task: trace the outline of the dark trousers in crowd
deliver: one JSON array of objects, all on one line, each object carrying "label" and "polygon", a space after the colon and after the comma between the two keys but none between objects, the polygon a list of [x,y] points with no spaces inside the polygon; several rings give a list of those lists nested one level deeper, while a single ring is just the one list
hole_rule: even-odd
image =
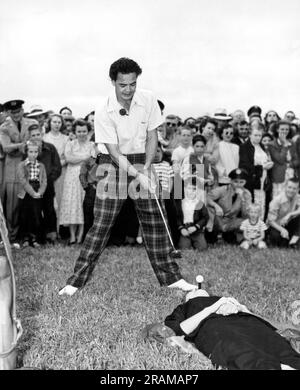
[{"label": "dark trousers in crowd", "polygon": [[54,207],[54,197],[55,195],[53,183],[48,184],[45,192],[41,201],[42,205],[43,222],[42,225],[42,240],[45,241],[48,239],[53,241],[57,238],[56,230],[57,226],[56,217],[56,213]]},{"label": "dark trousers in crowd", "polygon": [[[41,208],[42,199],[34,198],[27,193],[26,193],[24,198],[20,200],[20,236],[23,241],[39,241],[41,237],[40,237],[42,222],[42,206]],[[40,185],[38,181],[29,182],[36,192],[38,191]]]},{"label": "dark trousers in crowd", "polygon": [[96,190],[90,183],[85,190],[85,195],[83,203],[84,222],[84,226],[83,241],[87,233],[92,226],[94,221],[94,207],[96,192]]},{"label": "dark trousers in crowd", "polygon": [[[268,236],[268,241],[269,245],[273,246],[284,247],[288,247],[289,242],[293,235],[294,236],[300,236],[300,216],[298,216],[290,221],[284,228],[289,232],[289,239],[287,239],[283,238],[278,230],[272,227],[269,228],[267,238]],[[300,243],[300,239],[297,244],[298,244],[298,247]]]},{"label": "dark trousers in crowd", "polygon": [[124,203],[112,229],[109,241],[109,244],[117,245],[121,245],[125,243],[126,237],[132,240],[132,243],[134,243],[138,234],[139,228],[139,222],[133,200],[129,196]]},{"label": "dark trousers in crowd", "polygon": [[218,240],[218,236],[221,232],[223,240],[227,243],[232,244],[240,244],[243,239],[243,234],[240,228],[241,222],[242,224],[243,219],[238,217],[229,218],[225,217],[221,218],[222,217],[215,217],[213,229],[211,232],[205,230],[205,238],[208,244],[215,244]]},{"label": "dark trousers in crowd", "polygon": [[176,206],[175,202],[181,202],[181,200],[174,200],[174,198],[169,198],[171,199],[164,199],[164,203],[167,216],[168,224],[175,248],[176,246],[177,248],[180,237],[180,231],[178,230],[177,219],[177,213]]}]

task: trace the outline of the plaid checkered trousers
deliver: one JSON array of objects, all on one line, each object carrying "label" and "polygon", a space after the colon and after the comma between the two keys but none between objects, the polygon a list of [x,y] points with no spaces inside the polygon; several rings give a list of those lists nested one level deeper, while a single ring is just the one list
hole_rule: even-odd
[{"label": "plaid checkered trousers", "polygon": [[[127,199],[128,187],[133,178],[128,176],[125,171],[119,170],[118,166],[114,163],[109,155],[102,154],[99,159],[99,165],[97,171],[97,178],[99,179],[94,207],[94,224],[88,232],[82,246],[80,254],[76,261],[73,275],[67,280],[67,284],[72,285],[78,288],[83,287],[89,279],[101,254],[105,248],[112,228],[124,202]],[[150,194],[142,195],[136,199],[133,199],[142,231],[143,239],[148,256],[152,266],[160,285],[168,285],[173,283],[182,278],[177,264],[169,255],[170,249],[170,245],[165,226],[155,199],[151,198]],[[138,169],[137,164],[144,165],[145,161],[145,154],[132,154],[126,156],[130,163],[134,165]],[[161,204],[164,214],[166,214],[163,202],[161,200]]]}]

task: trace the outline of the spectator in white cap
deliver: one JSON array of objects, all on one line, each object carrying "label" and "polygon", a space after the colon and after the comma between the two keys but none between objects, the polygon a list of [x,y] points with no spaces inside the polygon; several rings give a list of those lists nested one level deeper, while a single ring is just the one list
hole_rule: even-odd
[{"label": "spectator in white cap", "polygon": [[45,122],[47,118],[48,111],[43,110],[41,106],[39,105],[33,105],[32,107],[31,105],[30,112],[25,116],[28,118],[32,118],[38,121],[42,135],[43,137],[46,132]]},{"label": "spectator in white cap", "polygon": [[230,121],[232,120],[232,116],[228,115],[226,109],[218,108],[220,109],[216,109],[215,112],[212,117],[217,123],[218,128],[219,132],[223,127],[226,124]]}]

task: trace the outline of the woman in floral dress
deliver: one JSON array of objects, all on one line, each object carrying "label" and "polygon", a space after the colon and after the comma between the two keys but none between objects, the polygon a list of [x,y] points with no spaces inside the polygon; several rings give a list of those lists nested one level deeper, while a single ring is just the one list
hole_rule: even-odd
[{"label": "woman in floral dress", "polygon": [[62,225],[69,226],[70,232],[69,246],[76,243],[81,243],[83,234],[84,222],[83,208],[84,192],[79,179],[81,163],[92,155],[94,148],[94,143],[88,140],[88,134],[90,130],[90,125],[82,119],[77,119],[73,125],[74,132],[76,136],[76,139],[67,142],[65,149],[65,159],[67,163],[67,167],[64,181],[60,212],[60,224]]}]

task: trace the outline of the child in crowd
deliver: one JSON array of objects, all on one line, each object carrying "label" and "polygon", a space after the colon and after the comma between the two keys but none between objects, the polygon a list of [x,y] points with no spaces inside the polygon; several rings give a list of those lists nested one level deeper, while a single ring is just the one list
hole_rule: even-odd
[{"label": "child in crowd", "polygon": [[20,204],[20,228],[23,239],[23,247],[27,247],[31,244],[34,248],[39,246],[38,241],[41,230],[42,220],[42,210],[41,199],[47,187],[47,179],[46,170],[44,164],[37,161],[37,159],[39,152],[39,145],[33,141],[28,141],[25,148],[25,151],[27,158],[23,161],[19,163],[17,171],[17,176],[21,186],[18,196],[21,199]]},{"label": "child in crowd", "polygon": [[[160,185],[160,199],[163,199],[166,211],[167,217],[171,232],[172,237],[175,244],[178,242],[179,236],[177,225],[176,212],[176,208],[173,193],[174,176],[174,172],[172,167],[169,162],[165,159],[166,157],[163,151],[160,143],[158,143],[156,154],[152,165],[157,178]],[[141,233],[140,230],[136,242],[141,243],[142,242]]]},{"label": "child in crowd", "polygon": [[178,131],[179,135],[179,139],[180,145],[176,147],[173,151],[171,159],[172,160],[173,168],[175,174],[179,173],[181,166],[182,162],[186,156],[189,156],[194,150],[191,144],[192,144],[192,129],[183,127],[179,130]]},{"label": "child in crowd", "polygon": [[94,219],[94,212],[93,212],[96,193],[97,181],[96,173],[98,166],[97,162],[98,148],[96,143],[94,146],[94,151],[90,157],[81,164],[80,172],[79,177],[80,182],[85,192],[83,204],[84,224],[83,241],[89,229],[92,227]]},{"label": "child in crowd", "polygon": [[178,245],[180,249],[189,249],[193,248],[201,251],[207,249],[207,243],[205,239],[203,230],[206,225],[209,218],[208,212],[203,200],[203,189],[198,184],[198,187],[196,178],[192,178],[192,182],[189,178],[185,186],[185,196],[179,204],[180,206],[177,211],[178,224],[178,228],[181,234]]},{"label": "child in crowd", "polygon": [[[206,139],[203,135],[196,134],[193,138],[192,143],[194,152],[192,153],[184,159],[181,168],[180,174],[183,180],[187,178],[191,175],[196,176],[198,180],[202,183],[202,187],[206,190],[203,193],[204,197],[202,200],[206,203],[205,193],[211,189],[214,185],[218,183],[218,175],[216,170],[205,156],[206,146]],[[208,208],[210,217],[207,223],[206,229],[212,232],[214,220],[214,216]]]},{"label": "child in crowd", "polygon": [[249,249],[252,245],[260,249],[264,249],[267,247],[264,240],[265,236],[265,232],[267,229],[267,227],[260,217],[261,209],[260,205],[256,204],[251,204],[249,207],[249,213],[248,211],[249,218],[243,221],[240,228],[243,232],[244,241],[239,245],[244,249]]}]

